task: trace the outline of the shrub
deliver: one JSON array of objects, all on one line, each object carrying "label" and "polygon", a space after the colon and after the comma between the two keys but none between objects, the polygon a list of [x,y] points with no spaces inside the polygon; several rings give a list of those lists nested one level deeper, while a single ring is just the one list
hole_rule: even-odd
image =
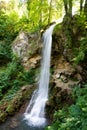
[{"label": "shrub", "polygon": [[73,104],[69,107],[67,109],[63,109],[56,112],[55,112],[54,116],[54,120],[52,125],[47,127],[46,130],[87,130],[87,84],[82,87],[84,88],[79,88],[77,85],[73,91],[73,96],[75,100],[75,104]]}]

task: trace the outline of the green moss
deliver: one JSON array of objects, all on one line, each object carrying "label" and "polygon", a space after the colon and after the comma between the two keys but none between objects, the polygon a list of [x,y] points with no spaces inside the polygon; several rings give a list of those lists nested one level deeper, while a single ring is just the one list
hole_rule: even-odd
[{"label": "green moss", "polygon": [[56,33],[60,30],[62,29],[62,24],[57,24],[54,29],[53,32],[55,33],[56,31]]},{"label": "green moss", "polygon": [[6,110],[6,112],[10,115],[12,115],[13,114],[15,110],[13,105],[11,104],[9,105],[8,106]]},{"label": "green moss", "polygon": [[0,122],[4,122],[7,116],[7,113],[3,112],[1,112],[0,115]]}]

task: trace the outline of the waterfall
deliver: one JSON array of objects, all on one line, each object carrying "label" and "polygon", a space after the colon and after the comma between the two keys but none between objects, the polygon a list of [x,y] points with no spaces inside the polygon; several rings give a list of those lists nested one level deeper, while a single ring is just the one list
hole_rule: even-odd
[{"label": "waterfall", "polygon": [[39,86],[37,90],[35,90],[33,94],[29,104],[24,114],[25,119],[30,126],[44,126],[46,125],[45,110],[46,101],[48,100],[48,88],[49,84],[50,68],[50,60],[51,54],[52,38],[52,33],[54,28],[56,24],[52,25],[47,29],[43,35],[43,48],[42,53],[43,51],[41,66],[41,71],[40,75]]}]

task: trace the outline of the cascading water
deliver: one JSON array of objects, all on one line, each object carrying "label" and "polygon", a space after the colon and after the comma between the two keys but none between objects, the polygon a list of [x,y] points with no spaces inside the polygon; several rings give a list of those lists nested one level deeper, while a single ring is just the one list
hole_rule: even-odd
[{"label": "cascading water", "polygon": [[52,33],[55,26],[55,25],[56,24],[52,25],[47,29],[43,35],[43,40],[44,38],[43,45],[43,53],[41,65],[41,72],[40,77],[38,90],[35,90],[32,97],[30,102],[24,114],[25,118],[25,119],[30,126],[35,126],[39,127],[40,126],[44,126],[46,125],[45,110],[46,101],[48,100],[48,88],[49,84],[50,64],[51,49],[52,43]]}]

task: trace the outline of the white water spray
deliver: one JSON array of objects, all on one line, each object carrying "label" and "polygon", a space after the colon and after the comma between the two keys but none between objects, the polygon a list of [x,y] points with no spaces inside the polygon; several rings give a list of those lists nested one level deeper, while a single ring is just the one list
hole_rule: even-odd
[{"label": "white water spray", "polygon": [[43,48],[43,53],[41,65],[41,72],[40,77],[38,90],[37,90],[34,92],[30,102],[24,114],[25,118],[25,119],[30,126],[44,126],[46,125],[45,110],[46,101],[48,100],[48,91],[50,71],[50,58],[51,54],[52,38],[52,33],[54,28],[56,24],[52,25],[47,29],[43,35],[43,40],[44,38],[43,45],[44,43]]}]

